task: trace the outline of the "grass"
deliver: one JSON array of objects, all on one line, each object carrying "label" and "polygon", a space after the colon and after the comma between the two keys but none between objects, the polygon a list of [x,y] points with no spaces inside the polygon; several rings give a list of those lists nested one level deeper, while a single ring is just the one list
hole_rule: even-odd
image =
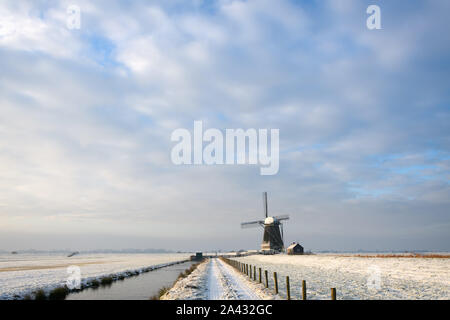
[{"label": "grass", "polygon": [[47,296],[44,290],[40,289],[38,290],[34,293],[34,299],[37,300],[47,300]]},{"label": "grass", "polygon": [[91,279],[90,286],[90,287],[95,288],[99,287],[100,283],[97,279],[93,279],[92,281]]},{"label": "grass", "polygon": [[155,296],[150,297],[150,300],[160,300],[161,297],[171,289],[171,287],[166,287],[166,286],[159,289],[158,294],[154,295]]},{"label": "grass", "polygon": [[113,280],[113,278],[109,276],[107,276],[102,278],[101,279],[100,284],[103,286],[110,286],[112,284]]},{"label": "grass", "polygon": [[177,280],[185,278],[191,274],[197,267],[200,264],[198,263],[196,264],[194,264],[183,272],[180,273],[177,279]]},{"label": "grass", "polygon": [[160,289],[156,295],[150,297],[150,300],[160,300],[161,297],[165,294],[181,279],[185,278],[191,274],[198,266],[201,263],[197,263],[190,266],[190,267],[183,272],[180,273],[176,280],[171,287],[166,287],[166,286]]},{"label": "grass", "polygon": [[59,287],[54,289],[50,291],[48,298],[50,300],[64,300],[69,293],[70,292],[66,285],[62,287]]}]

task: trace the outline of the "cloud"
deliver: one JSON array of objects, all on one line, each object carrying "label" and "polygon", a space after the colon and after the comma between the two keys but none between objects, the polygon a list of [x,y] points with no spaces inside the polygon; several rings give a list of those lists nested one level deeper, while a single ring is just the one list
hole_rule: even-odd
[{"label": "cloud", "polygon": [[[367,249],[446,248],[449,190],[448,61],[450,46],[441,36],[446,24],[447,1],[380,2],[383,30],[369,31],[365,26],[365,1],[332,1],[324,2],[281,1],[276,7],[269,1],[160,2],[137,1],[126,5],[120,1],[78,2],[82,12],[81,30],[68,30],[65,25],[67,2],[50,3],[3,1],[0,7],[0,134],[0,230],[25,235],[17,244],[33,247],[33,235],[45,234],[44,246],[58,238],[62,246],[77,247],[76,236],[118,235],[136,245],[136,238],[172,242],[179,238],[185,249],[196,249],[203,242],[207,248],[257,247],[261,236],[258,230],[239,230],[240,221],[261,217],[260,191],[269,190],[271,211],[292,216],[285,229],[287,240],[298,240],[311,249],[359,249],[358,243],[365,243]],[[261,177],[257,166],[176,167],[170,162],[171,132],[178,127],[192,128],[194,120],[203,120],[207,128],[280,128],[281,168],[277,176]]]}]

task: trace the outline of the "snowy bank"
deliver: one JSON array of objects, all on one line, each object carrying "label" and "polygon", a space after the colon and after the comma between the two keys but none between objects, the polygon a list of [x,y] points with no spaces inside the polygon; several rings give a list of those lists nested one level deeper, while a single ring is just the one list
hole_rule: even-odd
[{"label": "snowy bank", "polygon": [[450,260],[437,258],[428,259],[412,258],[386,258],[328,255],[323,254],[315,255],[290,256],[282,254],[269,256],[257,255],[233,259],[238,261],[256,266],[269,271],[269,284],[273,289],[273,271],[277,272],[279,281],[280,293],[283,297],[285,293],[285,281],[281,280],[286,276],[290,276],[291,293],[294,298],[299,298],[301,294],[301,280],[306,280],[309,299],[330,299],[330,288],[337,288],[337,299],[450,299]]}]

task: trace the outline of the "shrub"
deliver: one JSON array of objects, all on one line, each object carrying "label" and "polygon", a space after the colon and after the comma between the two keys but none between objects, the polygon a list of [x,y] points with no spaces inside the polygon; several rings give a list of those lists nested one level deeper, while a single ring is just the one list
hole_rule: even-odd
[{"label": "shrub", "polygon": [[34,293],[34,296],[35,300],[47,300],[47,296],[44,290],[40,289],[38,290]]},{"label": "shrub", "polygon": [[64,300],[69,293],[69,289],[65,286],[61,287],[59,287],[54,289],[50,291],[48,298],[50,300]]},{"label": "shrub", "polygon": [[90,284],[91,287],[95,288],[99,287],[100,284],[98,280],[96,279],[95,279],[91,281]]},{"label": "shrub", "polygon": [[112,284],[113,280],[113,278],[108,276],[107,277],[103,277],[101,280],[101,285],[103,286],[107,286]]}]

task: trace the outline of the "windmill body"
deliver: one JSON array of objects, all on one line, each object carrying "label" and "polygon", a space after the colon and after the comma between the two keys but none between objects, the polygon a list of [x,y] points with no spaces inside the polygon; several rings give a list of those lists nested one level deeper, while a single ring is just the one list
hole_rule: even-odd
[{"label": "windmill body", "polygon": [[263,192],[263,203],[265,218],[264,220],[259,220],[241,223],[241,227],[244,228],[259,226],[263,227],[264,231],[263,236],[263,240],[261,246],[261,250],[264,252],[280,252],[284,250],[283,229],[282,220],[288,220],[289,216],[285,215],[281,216],[268,216],[267,196],[267,192]]}]

